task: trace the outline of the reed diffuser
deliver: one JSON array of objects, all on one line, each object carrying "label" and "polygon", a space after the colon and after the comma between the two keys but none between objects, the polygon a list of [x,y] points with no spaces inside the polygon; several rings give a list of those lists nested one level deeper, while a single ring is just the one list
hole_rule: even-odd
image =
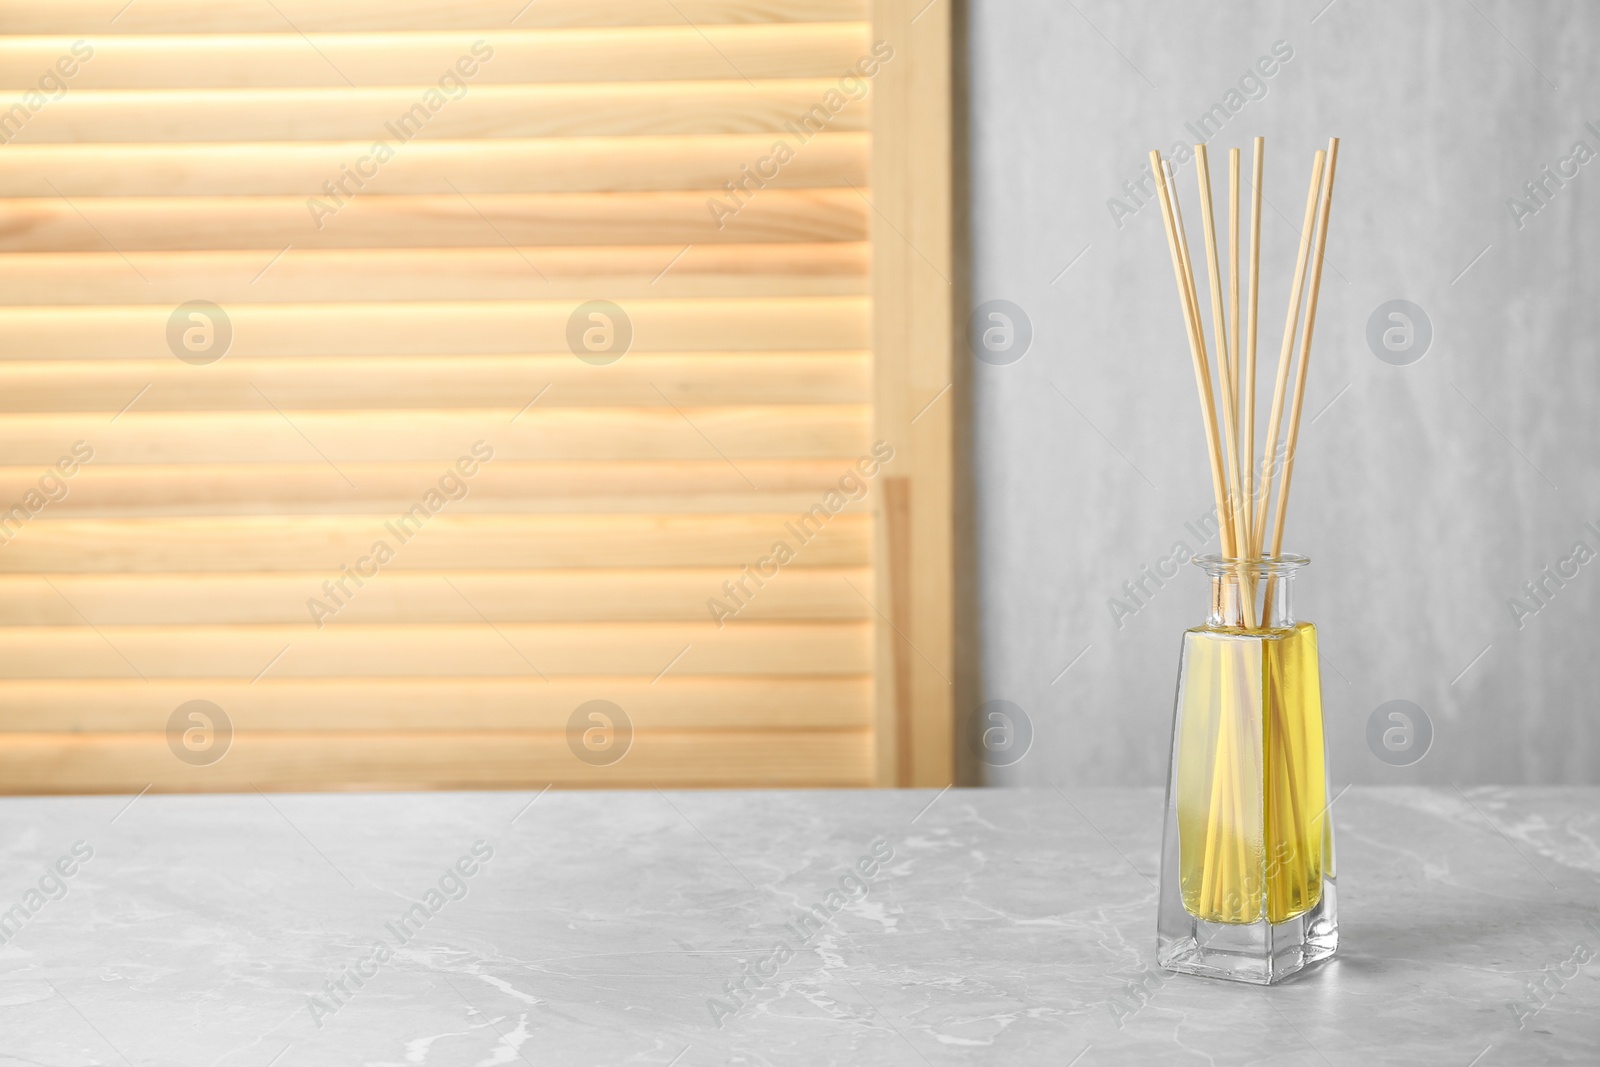
[{"label": "reed diffuser", "polygon": [[1221,553],[1196,559],[1210,583],[1207,620],[1184,634],[1174,719],[1158,921],[1158,961],[1170,970],[1269,985],[1335,953],[1337,944],[1334,870],[1316,629],[1292,613],[1291,582],[1308,560],[1282,552],[1283,536],[1312,344],[1338,151],[1336,137],[1313,163],[1265,439],[1256,462],[1256,394],[1261,190],[1265,140],[1254,139],[1242,346],[1239,230],[1240,152],[1229,150],[1226,289],[1219,260],[1209,163],[1205,145],[1194,146],[1215,364],[1213,368],[1173,170],[1152,150],[1150,157],[1198,391],[1219,526]]}]

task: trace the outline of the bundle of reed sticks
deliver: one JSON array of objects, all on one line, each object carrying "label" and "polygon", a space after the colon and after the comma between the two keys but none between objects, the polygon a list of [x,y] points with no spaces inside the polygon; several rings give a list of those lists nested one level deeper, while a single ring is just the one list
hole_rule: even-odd
[{"label": "bundle of reed sticks", "polygon": [[[1256,588],[1263,561],[1279,558],[1299,432],[1324,259],[1339,139],[1314,157],[1267,430],[1259,467],[1256,462],[1256,394],[1260,248],[1264,138],[1256,137],[1253,150],[1247,284],[1241,357],[1241,302],[1239,230],[1240,152],[1229,150],[1227,287],[1223,287],[1206,146],[1194,145],[1221,419],[1196,282],[1176,187],[1176,173],[1155,150],[1150,155],[1202,411],[1223,556],[1237,562],[1236,585],[1240,628],[1254,632],[1271,626],[1273,584],[1270,580],[1257,616]],[[1286,708],[1280,669],[1261,670],[1241,644],[1218,660],[1218,695],[1204,776],[1209,782],[1197,904],[1201,916],[1223,922],[1252,922],[1263,875],[1270,913],[1284,908],[1290,882],[1302,872],[1295,858],[1320,837],[1320,814],[1305,822],[1310,799],[1299,796],[1298,768],[1306,753],[1295,751],[1293,722],[1314,712],[1320,728],[1320,706]],[[1287,432],[1280,459],[1283,411],[1293,365],[1294,380]],[[1268,508],[1276,485],[1276,502],[1268,541]],[[1248,695],[1264,685],[1268,691],[1253,699]],[[1256,854],[1270,845],[1272,858]],[[1251,812],[1260,809],[1259,829]]]},{"label": "bundle of reed sticks", "polygon": [[[1239,225],[1240,151],[1229,149],[1228,268],[1226,295],[1222,284],[1206,145],[1194,145],[1216,361],[1215,376],[1221,387],[1221,430],[1200,303],[1176,186],[1176,171],[1153,149],[1150,154],[1202,410],[1223,556],[1251,562],[1280,556],[1319,295],[1339,143],[1336,137],[1315,153],[1261,464],[1255,464],[1257,336],[1264,138],[1256,137],[1253,145],[1248,281],[1242,367]],[[1301,335],[1286,437],[1280,463],[1279,440],[1296,333]],[[1256,627],[1254,597],[1240,589],[1246,629]],[[1266,539],[1268,503],[1276,481],[1277,494],[1269,544]],[[1310,263],[1303,332],[1298,327]]]}]

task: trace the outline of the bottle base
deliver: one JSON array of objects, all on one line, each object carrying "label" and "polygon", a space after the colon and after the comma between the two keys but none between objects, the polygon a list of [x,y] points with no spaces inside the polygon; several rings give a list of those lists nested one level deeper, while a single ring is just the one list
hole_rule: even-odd
[{"label": "bottle base", "polygon": [[1159,966],[1174,972],[1261,985],[1275,984],[1336,955],[1338,936],[1333,900],[1333,885],[1328,881],[1318,905],[1283,923],[1222,924],[1202,920],[1186,913],[1161,924],[1157,957]]}]

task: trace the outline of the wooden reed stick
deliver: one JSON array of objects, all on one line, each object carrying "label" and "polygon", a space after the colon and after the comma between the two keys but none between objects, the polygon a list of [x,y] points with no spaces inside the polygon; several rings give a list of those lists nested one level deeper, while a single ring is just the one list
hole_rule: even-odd
[{"label": "wooden reed stick", "polygon": [[1227,803],[1225,789],[1227,777],[1223,767],[1231,764],[1228,754],[1231,748],[1231,730],[1226,713],[1226,692],[1220,659],[1213,667],[1218,673],[1216,677],[1205,679],[1208,684],[1216,686],[1219,693],[1213,732],[1214,747],[1211,753],[1211,784],[1208,797],[1205,845],[1202,853],[1200,902],[1204,914],[1214,920],[1219,910],[1219,898],[1225,878],[1223,872],[1225,857],[1218,828]]},{"label": "wooden reed stick", "polygon": [[1317,309],[1331,207],[1339,140],[1331,137],[1326,156],[1325,176],[1322,183],[1320,214],[1312,262],[1312,269],[1305,323],[1298,360],[1290,418],[1283,476],[1278,492],[1272,539],[1272,555],[1277,556],[1281,551],[1287,504],[1294,465],[1300,421],[1302,413],[1308,366]]},{"label": "wooden reed stick", "polygon": [[[1199,304],[1194,273],[1187,244],[1186,229],[1177,192],[1175,168],[1169,165],[1163,179],[1170,200],[1177,237],[1179,257],[1184,275],[1184,291],[1180,299],[1184,300],[1200,331],[1199,337],[1204,354],[1204,329],[1199,316]],[[1209,366],[1209,358],[1207,353],[1207,366]]]},{"label": "wooden reed stick", "polygon": [[[1246,866],[1243,837],[1238,832],[1242,815],[1242,784],[1239,779],[1237,724],[1231,714],[1229,661],[1217,664],[1224,698],[1219,706],[1207,831],[1208,864],[1203,868],[1202,887],[1209,886],[1210,914],[1221,919],[1230,913],[1229,887],[1237,886]],[[1228,349],[1223,317],[1208,162],[1203,146],[1197,146],[1197,174],[1200,180],[1202,215],[1219,378],[1224,392],[1224,421],[1228,435],[1225,456],[1231,477],[1218,497],[1219,540],[1225,555],[1238,556],[1243,544],[1237,492],[1236,414],[1228,372]],[[1196,359],[1197,386],[1206,415],[1215,490],[1223,481],[1217,454],[1220,444],[1201,313],[1175,182],[1169,192],[1175,229],[1174,240],[1186,274],[1187,310],[1192,332],[1191,350]],[[1246,620],[1253,629],[1253,615]]]},{"label": "wooden reed stick", "polygon": [[1233,835],[1233,857],[1238,874],[1233,883],[1237,896],[1229,910],[1229,918],[1236,920],[1247,912],[1246,890],[1249,879],[1250,856],[1253,851],[1248,823],[1252,821],[1251,804],[1249,779],[1259,777],[1248,754],[1259,749],[1259,744],[1252,744],[1252,702],[1249,698],[1249,673],[1246,663],[1248,653],[1243,643],[1235,644],[1230,656],[1235,676],[1234,688],[1237,696],[1222,706],[1237,708],[1239,713],[1230,759],[1229,785],[1232,795],[1230,812]]},{"label": "wooden reed stick", "polygon": [[[1242,423],[1242,397],[1240,389],[1240,356],[1241,342],[1239,324],[1240,306],[1239,224],[1240,156],[1238,148],[1229,149],[1228,258],[1229,282],[1229,371],[1234,399],[1239,402],[1240,419]],[[1244,449],[1243,440],[1241,435],[1238,440],[1239,462],[1242,471],[1254,460]],[[1248,505],[1245,514],[1245,527],[1239,535],[1246,545],[1250,544]]]},{"label": "wooden reed stick", "polygon": [[[1259,304],[1260,225],[1261,193],[1264,165],[1264,137],[1255,137],[1253,151],[1249,254],[1249,290],[1243,380],[1243,470],[1245,497],[1254,509],[1256,466],[1255,455],[1257,344]],[[1256,525],[1252,516],[1249,520],[1248,538],[1251,558],[1257,557],[1255,532]]]},{"label": "wooden reed stick", "polygon": [[[1301,828],[1301,808],[1297,785],[1298,767],[1286,698],[1283,689],[1283,664],[1280,643],[1274,652],[1263,649],[1263,653],[1269,660],[1266,672],[1268,680],[1262,697],[1269,702],[1271,729],[1276,733],[1281,757],[1271,765],[1284,771],[1284,790],[1288,823],[1298,838]],[[1263,622],[1270,611],[1271,587],[1269,583]],[[1263,748],[1271,758],[1271,745]]]},{"label": "wooden reed stick", "polygon": [[[1281,555],[1287,504],[1292,477],[1320,288],[1337,162],[1338,138],[1331,138],[1327,151],[1320,192],[1320,202],[1311,268],[1305,327],[1302,332],[1288,431],[1283,474],[1278,490],[1270,551],[1275,559]],[[1288,766],[1288,806],[1290,819],[1298,840],[1301,829],[1302,810],[1295,782],[1295,753],[1288,719],[1289,711],[1284,705],[1281,690],[1275,705],[1275,722],[1280,731],[1284,761]],[[1263,622],[1272,614],[1275,584],[1269,584],[1263,603]]]},{"label": "wooden reed stick", "polygon": [[1267,504],[1276,471],[1276,453],[1291,356],[1298,324],[1301,295],[1304,284],[1322,178],[1325,153],[1319,149],[1315,155],[1283,338],[1267,435],[1263,455],[1262,492],[1257,502],[1251,558],[1260,558],[1265,529]]},{"label": "wooden reed stick", "polygon": [[1230,518],[1226,504],[1226,487],[1223,470],[1220,436],[1217,427],[1203,336],[1194,299],[1192,277],[1186,269],[1187,252],[1177,220],[1175,184],[1169,192],[1170,176],[1164,168],[1159,152],[1152,149],[1150,156],[1152,173],[1158,177],[1157,191],[1189,343],[1204,424],[1215,499],[1225,544],[1231,542]]},{"label": "wooden reed stick", "polygon": [[[1231,377],[1228,369],[1230,345],[1224,313],[1220,266],[1215,231],[1208,156],[1204,144],[1196,144],[1195,149],[1203,233],[1207,258],[1206,263],[1218,366],[1223,396],[1223,418],[1227,447],[1228,498],[1233,536],[1231,545],[1224,541],[1226,554],[1239,559],[1248,551],[1243,535],[1245,529],[1244,502],[1239,495],[1240,479],[1238,457],[1238,410]],[[1253,610],[1246,612],[1245,624],[1254,629]]]}]

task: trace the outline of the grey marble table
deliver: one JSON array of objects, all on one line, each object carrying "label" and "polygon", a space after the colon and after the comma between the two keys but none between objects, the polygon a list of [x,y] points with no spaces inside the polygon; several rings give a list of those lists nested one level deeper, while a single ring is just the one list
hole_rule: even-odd
[{"label": "grey marble table", "polygon": [[1600,789],[1371,790],[1351,789],[1336,802],[1342,947],[1337,961],[1270,990],[1166,974],[1153,967],[1153,924],[1161,798],[1158,791],[724,792],[17,798],[0,802],[0,1064],[267,1065],[714,1064],[1438,1064],[1459,1067],[1600,1062]]}]

